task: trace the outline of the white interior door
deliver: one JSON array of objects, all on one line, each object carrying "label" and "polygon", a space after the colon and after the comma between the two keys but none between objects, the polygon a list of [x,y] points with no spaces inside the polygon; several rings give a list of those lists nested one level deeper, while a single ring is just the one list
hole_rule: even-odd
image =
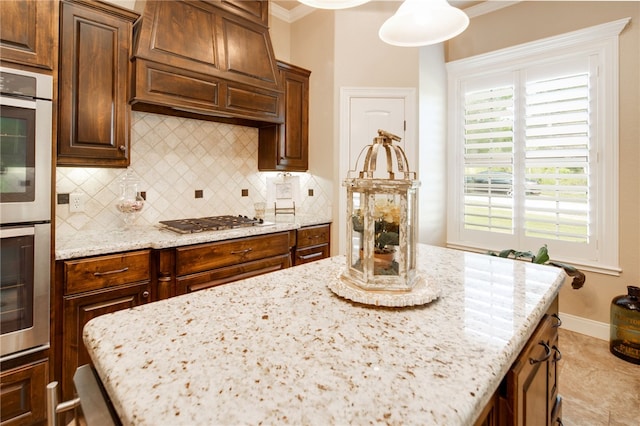
[{"label": "white interior door", "polygon": [[364,159],[361,155],[363,148],[373,143],[373,138],[378,136],[378,128],[387,131],[402,138],[400,145],[406,150],[405,133],[405,98],[363,98],[352,98],[350,103],[349,120],[349,142],[348,146],[349,170],[360,170]]},{"label": "white interior door", "polygon": [[[364,147],[371,144],[379,129],[385,130],[402,138],[400,145],[407,155],[411,170],[417,170],[416,158],[417,146],[416,113],[416,91],[412,88],[342,88],[341,92],[340,137],[340,176],[338,227],[338,236],[346,236],[346,189],[341,185],[350,170],[361,170],[365,155],[358,159]],[[346,242],[342,237],[338,243],[339,253],[344,254],[346,250]],[[376,173],[382,177],[387,176]],[[386,173],[386,168],[381,171]]]}]

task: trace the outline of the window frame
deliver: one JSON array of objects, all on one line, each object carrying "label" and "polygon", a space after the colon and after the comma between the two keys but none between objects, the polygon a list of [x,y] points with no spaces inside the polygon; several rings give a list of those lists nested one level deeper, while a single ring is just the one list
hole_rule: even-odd
[{"label": "window frame", "polygon": [[595,96],[595,115],[593,123],[594,179],[593,184],[596,197],[590,205],[592,212],[592,247],[586,256],[577,256],[562,243],[555,244],[554,240],[545,241],[554,260],[568,262],[583,269],[613,275],[619,275],[619,238],[618,215],[619,209],[618,178],[618,102],[619,94],[618,71],[618,36],[631,19],[627,18],[603,24],[447,63],[448,85],[448,156],[447,247],[475,251],[498,250],[509,248],[535,251],[539,247],[519,247],[525,240],[531,242],[531,238],[522,238],[524,232],[518,232],[508,238],[497,238],[495,233],[486,232],[471,239],[464,229],[464,134],[462,118],[464,107],[464,83],[469,81],[541,65],[550,64],[567,57],[585,57],[596,62],[598,74]]}]

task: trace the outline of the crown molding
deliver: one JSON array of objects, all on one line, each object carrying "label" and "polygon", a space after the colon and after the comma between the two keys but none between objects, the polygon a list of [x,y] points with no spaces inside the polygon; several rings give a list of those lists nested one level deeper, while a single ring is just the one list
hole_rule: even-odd
[{"label": "crown molding", "polygon": [[463,9],[469,18],[471,18],[491,13],[504,8],[520,3],[522,0],[505,1],[499,0],[488,0],[479,4]]},{"label": "crown molding", "polygon": [[276,4],[270,3],[270,14],[275,17],[285,22],[290,24],[310,14],[316,9],[303,4],[301,4],[290,10],[288,10]]}]

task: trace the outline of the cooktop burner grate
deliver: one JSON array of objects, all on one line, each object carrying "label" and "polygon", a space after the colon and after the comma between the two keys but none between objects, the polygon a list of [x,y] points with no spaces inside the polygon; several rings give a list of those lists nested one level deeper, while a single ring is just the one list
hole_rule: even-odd
[{"label": "cooktop burner grate", "polygon": [[223,230],[244,227],[248,227],[263,223],[263,219],[250,218],[246,216],[241,216],[224,215],[208,217],[161,221],[159,223],[165,228],[182,234],[216,230]]}]

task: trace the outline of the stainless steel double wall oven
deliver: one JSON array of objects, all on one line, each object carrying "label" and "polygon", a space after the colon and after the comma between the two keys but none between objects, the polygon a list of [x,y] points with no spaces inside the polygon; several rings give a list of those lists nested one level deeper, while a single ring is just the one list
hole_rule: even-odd
[{"label": "stainless steel double wall oven", "polygon": [[52,103],[53,82],[51,76],[8,68],[0,67],[0,292],[0,360],[6,360],[49,347],[51,215]]}]

